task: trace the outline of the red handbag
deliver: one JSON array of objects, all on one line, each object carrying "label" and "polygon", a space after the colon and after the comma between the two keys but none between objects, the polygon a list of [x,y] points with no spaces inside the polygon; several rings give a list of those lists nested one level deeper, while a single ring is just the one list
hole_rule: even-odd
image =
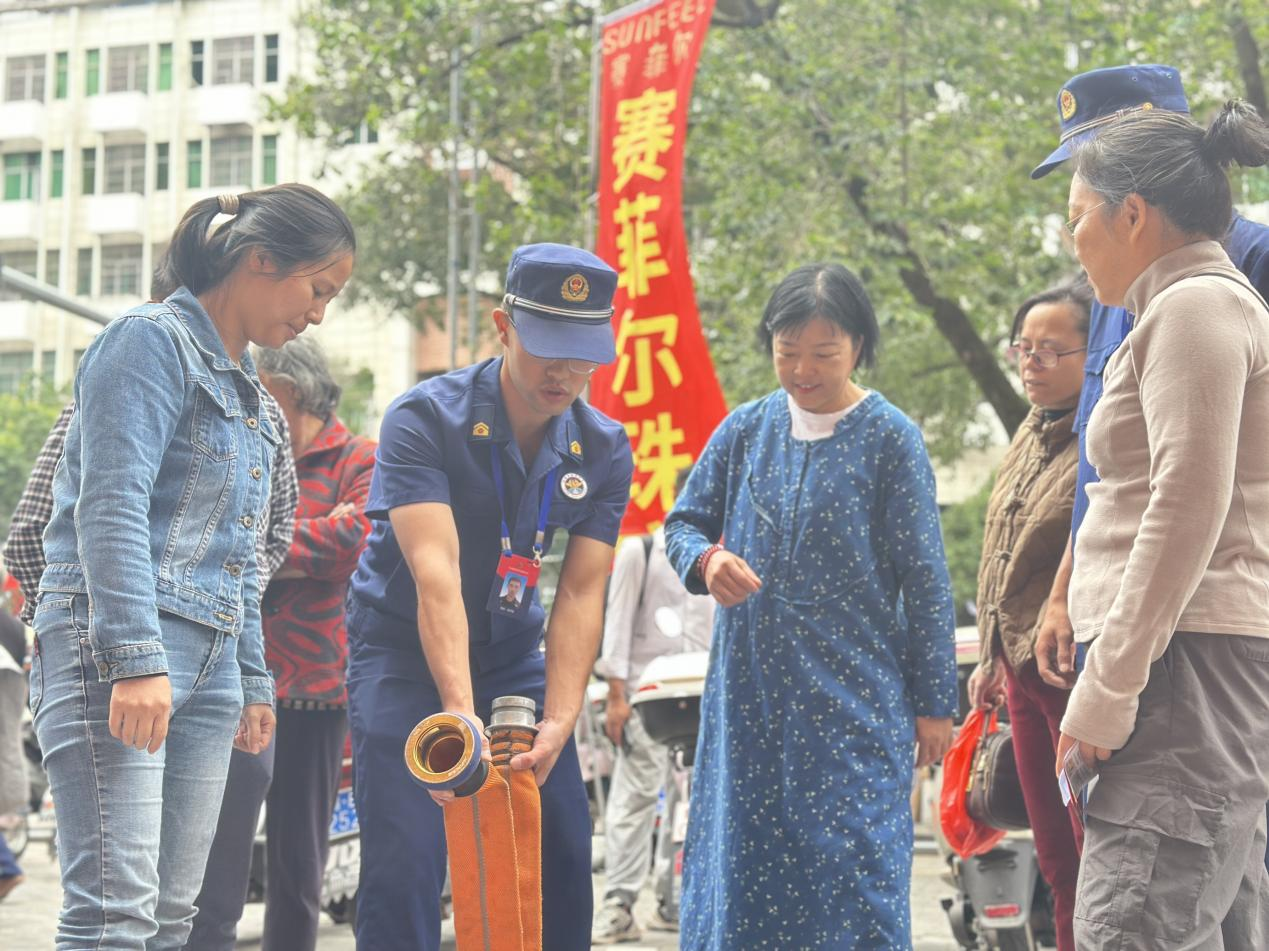
[{"label": "red handbag", "polygon": [[978,709],[973,709],[966,718],[943,762],[942,788],[940,798],[940,822],[943,833],[950,847],[963,859],[989,851],[1004,837],[1005,831],[988,825],[974,818],[969,812],[967,800],[973,781],[976,756],[980,744],[985,736],[998,731],[997,712],[993,709],[989,715]]}]

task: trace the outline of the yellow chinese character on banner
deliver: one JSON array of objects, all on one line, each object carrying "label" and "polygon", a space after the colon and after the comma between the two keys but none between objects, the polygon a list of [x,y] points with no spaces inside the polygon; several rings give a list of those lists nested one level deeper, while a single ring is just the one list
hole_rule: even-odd
[{"label": "yellow chinese character on banner", "polygon": [[[621,191],[637,173],[657,182],[664,178],[666,170],[658,164],[659,157],[673,146],[675,130],[670,118],[677,104],[677,91],[673,89],[660,92],[649,88],[638,97],[622,100],[617,104],[616,113],[618,128],[613,140],[613,161],[615,169],[614,190]],[[614,77],[617,64],[614,60]]]},{"label": "yellow chinese character on banner", "polygon": [[682,64],[688,57],[690,53],[694,38],[694,31],[681,31],[676,33],[673,39],[673,61],[676,66]]},{"label": "yellow chinese character on banner", "polygon": [[647,477],[641,482],[636,479],[631,488],[631,500],[638,509],[645,510],[655,501],[659,500],[662,510],[668,512],[674,501],[674,489],[678,472],[692,464],[690,453],[676,451],[685,441],[684,431],[674,426],[669,412],[661,412],[653,419],[625,423],[625,429],[634,446],[634,454],[636,473]]},{"label": "yellow chinese character on banner", "polygon": [[649,48],[643,71],[644,77],[648,79],[656,79],[665,73],[668,67],[669,51],[665,43],[653,43]]},{"label": "yellow chinese character on banner", "polygon": [[[627,407],[643,406],[651,402],[654,393],[653,372],[653,358],[661,368],[671,387],[676,388],[682,384],[683,376],[672,348],[676,342],[679,323],[677,315],[669,314],[637,319],[630,308],[622,316],[616,342],[616,350],[620,356],[612,385],[612,392],[621,394]],[[624,389],[634,366],[634,385],[629,390]],[[654,339],[658,347],[653,351]]]},{"label": "yellow chinese character on banner", "polygon": [[668,263],[663,259],[656,223],[645,219],[647,215],[658,210],[661,205],[661,197],[640,192],[633,200],[622,198],[614,214],[614,220],[619,229],[616,238],[619,271],[618,287],[626,290],[630,300],[648,295],[650,288],[650,279],[669,274]]},{"label": "yellow chinese character on banner", "polygon": [[622,53],[613,58],[611,69],[611,80],[614,86],[620,87],[625,84],[631,57],[630,53]]}]

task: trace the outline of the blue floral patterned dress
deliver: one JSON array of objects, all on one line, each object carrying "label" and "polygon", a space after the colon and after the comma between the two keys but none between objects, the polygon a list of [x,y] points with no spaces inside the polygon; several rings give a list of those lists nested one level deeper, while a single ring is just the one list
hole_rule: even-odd
[{"label": "blue floral patterned dress", "polygon": [[915,716],[952,717],[956,709],[953,607],[928,456],[916,425],[873,391],[821,441],[795,440],[784,390],[731,412],[715,432],[666,523],[668,554],[691,591],[705,590],[691,569],[705,548],[720,538],[762,578],[763,588],[737,607],[718,610],[704,699],[685,859],[681,946],[685,951],[910,948],[909,892],[913,833],[909,799],[913,775]]}]

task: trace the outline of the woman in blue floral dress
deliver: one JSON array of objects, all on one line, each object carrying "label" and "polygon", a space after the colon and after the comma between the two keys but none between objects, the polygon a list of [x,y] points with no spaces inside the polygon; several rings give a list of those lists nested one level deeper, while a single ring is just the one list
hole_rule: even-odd
[{"label": "woman in blue floral dress", "polygon": [[919,429],[881,395],[856,385],[851,374],[873,360],[879,334],[873,307],[857,277],[840,265],[810,265],[794,271],[777,287],[764,313],[759,335],[771,352],[780,389],[731,413],[714,433],[666,524],[668,554],[691,591],[711,593],[720,604],[704,700],[686,853],[681,940],[683,950],[899,949],[911,947],[909,893],[913,835],[910,798],[914,767],[937,761],[949,747],[956,702],[953,607],[930,465]]}]

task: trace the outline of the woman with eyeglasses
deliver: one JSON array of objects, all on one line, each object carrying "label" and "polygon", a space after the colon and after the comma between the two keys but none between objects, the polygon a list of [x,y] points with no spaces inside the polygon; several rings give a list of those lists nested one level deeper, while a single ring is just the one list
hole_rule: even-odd
[{"label": "woman with eyeglasses", "polygon": [[880,335],[874,309],[858,277],[839,264],[813,264],[796,269],[776,287],[758,329],[780,387],[771,394],[734,410],[716,429],[666,522],[667,553],[691,592],[711,594],[719,604],[705,692],[685,856],[680,945],[693,951],[760,948],[799,949],[911,947],[909,898],[913,835],[910,799],[914,770],[939,760],[950,744],[956,697],[953,607],[929,459],[918,427],[879,393],[856,383],[855,370],[872,363]]},{"label": "woman with eyeglasses", "polygon": [[980,663],[968,681],[970,704],[985,709],[1007,702],[1019,775],[1041,870],[1053,891],[1059,951],[1074,951],[1072,920],[1079,863],[1079,827],[1064,808],[1051,770],[1068,693],[1042,681],[1036,665],[1035,645],[1052,582],[1060,564],[1070,529],[1078,461],[1078,443],[1072,426],[1082,384],[1092,301],[1092,289],[1083,280],[1046,290],[1024,301],[1014,317],[1010,350],[1032,409],[1014,436],[997,475],[989,501],[978,580],[977,617],[980,636]]},{"label": "woman with eyeglasses", "polygon": [[1069,699],[1058,750],[1057,769],[1069,751],[1101,774],[1085,806],[1085,845],[1077,892],[1074,931],[1079,947],[1261,949],[1269,946],[1269,880],[1265,874],[1265,803],[1269,798],[1269,308],[1219,244],[1231,221],[1230,165],[1259,166],[1269,163],[1269,128],[1248,104],[1233,100],[1206,131],[1183,114],[1149,110],[1123,117],[1077,148],[1069,200],[1075,251],[1101,301],[1136,315],[1132,329],[1106,365],[1104,394],[1088,422],[1087,453],[1102,480],[1087,489],[1089,508],[1076,544],[1068,605],[1077,643],[1087,644],[1086,662]]}]

